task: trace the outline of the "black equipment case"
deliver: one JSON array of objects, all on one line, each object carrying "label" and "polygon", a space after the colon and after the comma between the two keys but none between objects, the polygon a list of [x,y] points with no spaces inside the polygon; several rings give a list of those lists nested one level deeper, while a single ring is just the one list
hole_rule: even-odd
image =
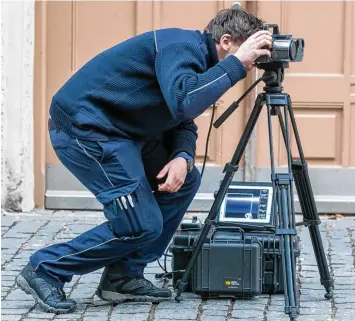
[{"label": "black equipment case", "polygon": [[217,231],[211,239],[203,245],[201,253],[197,258],[196,265],[193,271],[192,286],[193,292],[202,296],[226,296],[231,295],[241,297],[250,297],[262,293],[262,244],[255,238],[246,241],[240,233]]},{"label": "black equipment case", "polygon": [[[257,231],[241,232],[240,228],[229,226],[221,226],[215,228],[213,235],[206,239],[201,252],[194,267],[193,272],[186,290],[201,295],[215,295],[231,293],[245,297],[256,295],[262,293],[284,293],[284,287],[280,245],[280,237],[271,232]],[[169,249],[172,254],[172,281],[174,287],[181,278],[202,228],[202,224],[197,220],[194,224],[191,220],[181,224],[181,228],[177,232]],[[297,246],[293,247],[298,255]],[[242,256],[243,264],[239,261]]]}]

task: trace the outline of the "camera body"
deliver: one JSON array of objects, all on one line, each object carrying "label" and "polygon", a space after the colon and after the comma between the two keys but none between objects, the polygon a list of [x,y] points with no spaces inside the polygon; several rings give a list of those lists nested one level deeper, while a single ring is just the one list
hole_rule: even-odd
[{"label": "camera body", "polygon": [[271,51],[271,58],[266,55],[261,56],[255,60],[255,63],[258,68],[263,69],[264,64],[274,63],[278,63],[299,62],[303,60],[304,50],[305,43],[303,38],[293,38],[292,35],[281,35],[279,32],[279,28],[277,24],[264,24],[263,30],[273,29],[272,39],[273,39]]}]

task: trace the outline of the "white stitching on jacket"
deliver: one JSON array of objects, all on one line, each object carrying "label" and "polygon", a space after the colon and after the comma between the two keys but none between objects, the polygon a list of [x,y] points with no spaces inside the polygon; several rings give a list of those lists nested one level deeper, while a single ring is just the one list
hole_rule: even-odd
[{"label": "white stitching on jacket", "polygon": [[222,78],[224,76],[228,74],[226,73],[222,75],[216,79],[212,81],[211,82],[204,85],[188,93],[188,95],[197,91],[207,86],[208,86]]}]

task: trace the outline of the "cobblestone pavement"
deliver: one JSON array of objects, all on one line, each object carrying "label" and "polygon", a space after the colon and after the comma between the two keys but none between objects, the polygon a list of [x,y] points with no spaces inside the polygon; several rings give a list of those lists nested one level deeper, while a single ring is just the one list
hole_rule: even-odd
[{"label": "cobblestone pavement", "polygon": [[[31,253],[37,249],[55,242],[62,242],[70,239],[101,222],[102,214],[98,212],[40,211],[30,214],[16,214],[2,213],[2,287],[1,291],[2,299],[1,321],[12,320],[59,320],[102,321],[107,320],[136,321],[183,320],[212,321],[239,320],[269,321],[290,320],[284,313],[284,295],[261,295],[251,300],[231,300],[223,299],[202,301],[199,296],[189,293],[183,293],[183,302],[177,303],[173,300],[158,304],[129,302],[113,306],[99,300],[94,294],[100,278],[101,270],[84,276],[76,276],[65,288],[67,294],[78,302],[78,308],[75,313],[58,315],[45,313],[35,306],[32,297],[22,292],[15,284],[15,278],[26,263]],[[320,284],[315,258],[307,227],[298,227],[301,244],[301,255],[298,261],[298,280],[300,287],[300,299],[301,313],[297,320],[302,321],[323,321],[334,320],[341,321],[354,320],[355,312],[355,217],[348,217],[333,219],[322,217],[321,233],[327,257],[330,263],[330,270],[335,282],[334,298],[329,300],[324,299],[324,290]],[[161,271],[156,261],[146,269],[146,277],[155,282],[154,274]]]}]

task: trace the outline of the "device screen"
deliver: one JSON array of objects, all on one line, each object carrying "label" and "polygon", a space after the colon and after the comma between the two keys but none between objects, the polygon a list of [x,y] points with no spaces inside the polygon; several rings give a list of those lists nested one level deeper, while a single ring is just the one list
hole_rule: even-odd
[{"label": "device screen", "polygon": [[266,219],[267,207],[268,195],[269,189],[238,189],[237,192],[228,193],[225,209],[225,218],[239,218],[248,220],[255,219]]}]

